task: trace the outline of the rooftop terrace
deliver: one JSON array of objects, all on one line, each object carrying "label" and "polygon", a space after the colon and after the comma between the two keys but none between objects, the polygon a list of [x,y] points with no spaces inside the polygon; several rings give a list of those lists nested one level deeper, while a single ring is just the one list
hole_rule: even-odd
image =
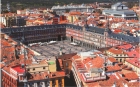
[{"label": "rooftop terrace", "polygon": [[11,67],[13,69],[16,71],[18,72],[16,73],[24,73],[25,71],[25,69],[20,66],[22,65],[19,65]]}]

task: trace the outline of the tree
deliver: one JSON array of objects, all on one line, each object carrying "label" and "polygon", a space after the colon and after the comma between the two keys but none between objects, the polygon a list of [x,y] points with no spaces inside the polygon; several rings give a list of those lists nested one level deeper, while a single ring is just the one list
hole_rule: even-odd
[{"label": "tree", "polygon": [[8,10],[5,10],[1,12],[2,14],[5,13],[9,13]]}]

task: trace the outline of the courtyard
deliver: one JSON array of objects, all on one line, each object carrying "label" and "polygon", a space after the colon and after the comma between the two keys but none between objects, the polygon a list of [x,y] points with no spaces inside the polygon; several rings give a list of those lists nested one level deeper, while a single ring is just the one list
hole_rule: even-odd
[{"label": "courtyard", "polygon": [[78,52],[91,50],[91,49],[79,46],[75,46],[70,44],[71,42],[67,40],[63,40],[65,41],[57,41],[57,43],[49,45],[45,44],[47,45],[39,46],[32,46],[31,49],[39,53],[43,56],[50,57],[54,56],[58,56],[60,53],[60,49],[63,53],[67,54],[72,53],[78,53]]}]

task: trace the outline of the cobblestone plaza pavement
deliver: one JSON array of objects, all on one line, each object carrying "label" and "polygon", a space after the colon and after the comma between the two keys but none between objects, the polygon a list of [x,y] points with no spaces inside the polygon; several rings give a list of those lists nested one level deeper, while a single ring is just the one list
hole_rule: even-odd
[{"label": "cobblestone plaza pavement", "polygon": [[[58,56],[60,52],[61,47],[62,48],[62,52],[66,54],[73,53],[77,53],[78,52],[92,50],[84,47],[71,45],[70,43],[72,42],[66,40],[64,41],[58,41],[57,43],[49,45],[37,46],[30,47],[32,48],[32,49],[41,54],[47,57]],[[64,50],[63,48],[64,46]]]}]

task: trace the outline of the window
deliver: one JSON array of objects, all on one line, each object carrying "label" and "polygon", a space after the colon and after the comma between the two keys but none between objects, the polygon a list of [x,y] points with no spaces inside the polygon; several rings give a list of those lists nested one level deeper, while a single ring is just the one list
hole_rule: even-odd
[{"label": "window", "polygon": [[35,70],[35,68],[32,69]]},{"label": "window", "polygon": [[120,59],[120,62],[122,62],[122,59]]},{"label": "window", "polygon": [[134,16],[134,14],[126,14],[126,16]]},{"label": "window", "polygon": [[43,69],[46,69],[46,67],[43,67]]},{"label": "window", "polygon": [[119,14],[118,14],[114,14],[114,16],[123,16]]}]

